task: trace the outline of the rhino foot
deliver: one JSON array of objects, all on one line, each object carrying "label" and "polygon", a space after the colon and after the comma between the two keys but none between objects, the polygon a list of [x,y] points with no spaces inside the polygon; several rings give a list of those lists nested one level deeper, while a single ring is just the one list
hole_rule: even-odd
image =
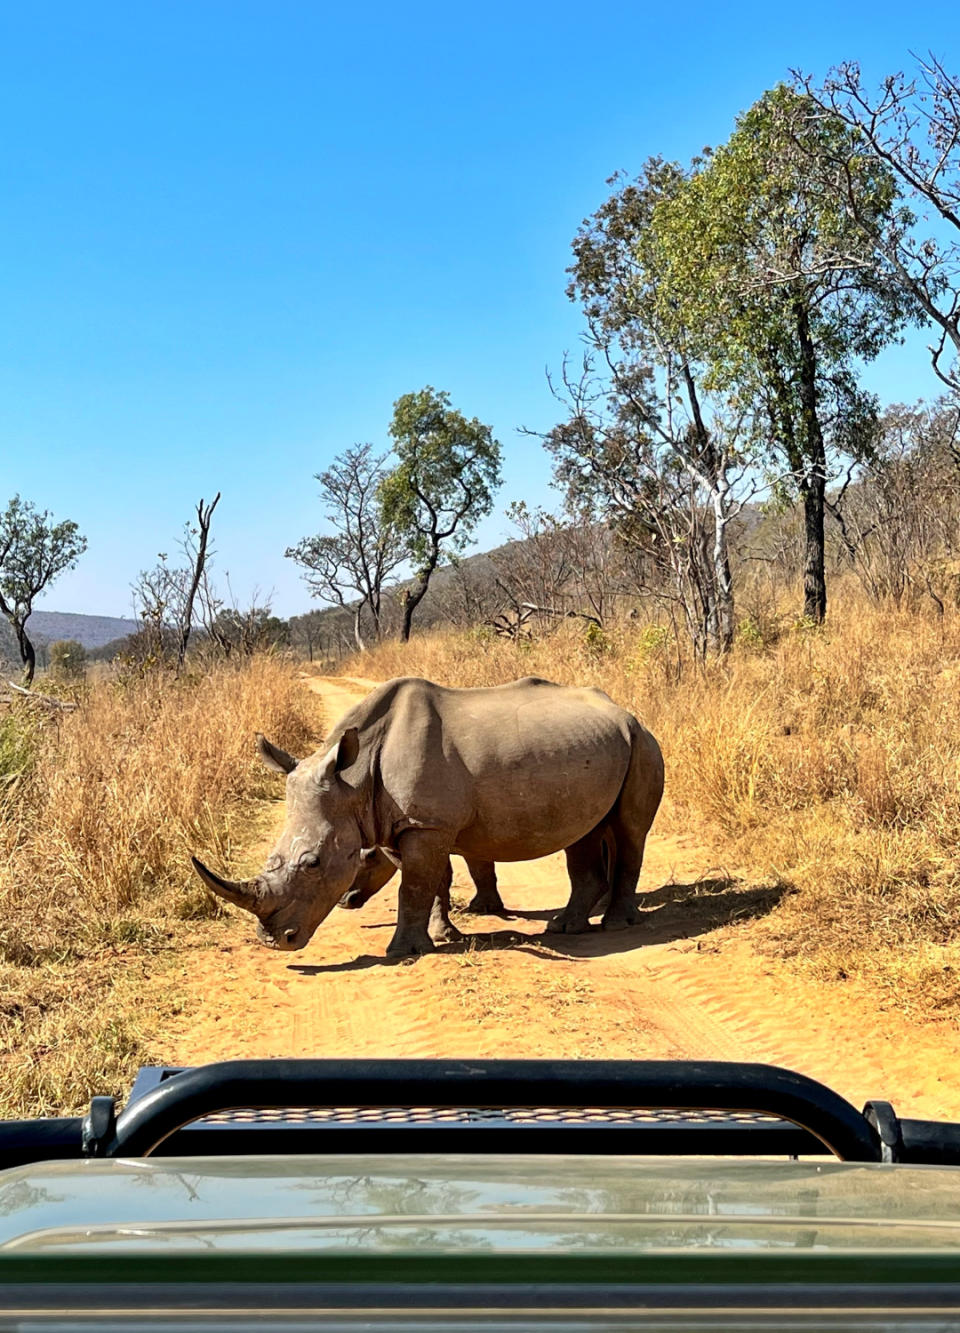
[{"label": "rhino foot", "polygon": [[585,915],[569,913],[569,909],[564,909],[550,922],[549,931],[553,933],[578,934],[587,932],[591,929],[589,920]]},{"label": "rhino foot", "polygon": [[402,933],[398,928],[387,947],[386,952],[387,956],[393,958],[418,956],[435,951],[434,943],[425,929],[415,930],[408,930]]},{"label": "rhino foot", "polygon": [[487,891],[478,891],[463,910],[469,913],[480,915],[503,916],[505,917],[509,915],[497,890]]},{"label": "rhino foot", "polygon": [[642,914],[634,902],[621,902],[610,906],[602,919],[601,925],[603,930],[621,930],[640,923],[642,919]]},{"label": "rhino foot", "polygon": [[445,944],[462,942],[467,937],[449,921],[435,926],[431,924],[429,931],[431,940],[436,944]]}]

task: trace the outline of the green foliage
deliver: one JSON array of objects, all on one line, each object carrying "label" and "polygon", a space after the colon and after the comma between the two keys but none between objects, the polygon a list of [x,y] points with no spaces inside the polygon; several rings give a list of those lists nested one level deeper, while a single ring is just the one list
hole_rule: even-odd
[{"label": "green foliage", "polygon": [[653,661],[661,657],[670,646],[672,635],[667,626],[652,623],[645,626],[636,639],[633,650],[625,663],[625,671],[629,676],[643,670]]},{"label": "green foliage", "polygon": [[426,593],[432,574],[444,556],[451,557],[464,550],[479,522],[491,512],[494,493],[501,483],[501,449],[490,428],[475,418],[469,420],[450,406],[449,394],[428,387],[398,399],[389,430],[398,462],[379,485],[380,515],[382,524],[396,533],[414,563],[416,582],[400,592],[403,613],[402,640],[408,640],[413,612]]},{"label": "green foliage", "polygon": [[736,639],[741,646],[754,651],[762,651],[768,646],[763,626],[751,614],[741,619],[737,626]]},{"label": "green foliage", "polygon": [[855,361],[872,358],[900,332],[911,312],[898,289],[891,284],[876,249],[834,194],[820,185],[812,164],[844,150],[857,190],[858,209],[878,231],[903,225],[895,176],[880,162],[858,149],[857,137],[838,119],[815,114],[811,99],[782,85],[769,91],[739,119],[731,139],[715,152],[708,151],[683,187],[656,207],[653,224],[663,277],[656,296],[665,318],[679,318],[695,335],[708,386],[736,391],[744,408],[758,407],[773,430],[768,437],[793,469],[802,469],[810,454],[809,405],[802,400],[805,321],[814,349],[822,418],[828,419],[838,447],[858,455],[869,440],[876,406],[856,385]]},{"label": "green foliage", "polygon": [[49,650],[50,672],[63,679],[75,680],[84,678],[87,664],[87,653],[82,644],[75,640],[58,640],[51,644]]},{"label": "green foliage", "polygon": [[497,636],[493,628],[489,624],[482,623],[471,626],[466,632],[466,636],[471,643],[485,650],[496,641]]},{"label": "green foliage", "polygon": [[48,511],[38,511],[33,504],[15,495],[0,519],[0,611],[8,618],[16,634],[28,684],[32,680],[36,654],[24,629],[35,600],[61,573],[73,567],[86,548],[86,539],[80,535],[77,524],[69,520],[54,523]]},{"label": "green foliage", "polygon": [[429,563],[444,542],[453,552],[463,551],[478,523],[491,512],[494,494],[501,481],[501,449],[490,427],[451,408],[449,394],[429,388],[402,396],[396,403],[390,429],[398,462],[379,487],[383,520],[405,536],[416,564],[421,567]]},{"label": "green foliage", "polygon": [[0,796],[8,787],[30,771],[35,761],[39,740],[39,721],[24,710],[15,709],[0,717]]},{"label": "green foliage", "polygon": [[610,652],[612,646],[609,636],[601,626],[592,621],[588,623],[584,636],[584,642],[587,649],[591,654],[597,657],[603,656]]},{"label": "green foliage", "polygon": [[808,616],[801,615],[796,617],[792,622],[790,626],[790,631],[795,635],[801,637],[819,636],[823,631],[823,627],[820,623]]}]

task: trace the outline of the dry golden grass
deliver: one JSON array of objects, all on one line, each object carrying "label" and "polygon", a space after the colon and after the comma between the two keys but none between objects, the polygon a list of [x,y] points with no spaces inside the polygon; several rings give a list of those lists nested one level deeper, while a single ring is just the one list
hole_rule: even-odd
[{"label": "dry golden grass", "polygon": [[210,934],[216,910],[188,866],[191,851],[229,868],[250,844],[256,801],[278,785],[256,762],[252,741],[257,729],[293,750],[304,749],[317,729],[316,705],[290,666],[265,656],[237,668],[225,665],[179,682],[161,674],[127,685],[104,681],[93,685],[78,711],[41,724],[26,714],[11,715],[0,727],[0,763],[7,775],[0,814],[0,1114],[45,1113],[82,1106],[93,1091],[122,1090],[152,1034],[179,1002],[173,981],[163,984],[164,967],[193,938]]},{"label": "dry golden grass", "polygon": [[482,632],[422,634],[407,645],[387,643],[342,668],[368,678],[415,673],[453,686],[488,685],[531,674],[563,682],[598,685],[640,717],[659,738],[667,761],[667,798],[660,826],[697,827],[725,863],[740,865],[748,876],[793,887],[768,917],[750,927],[757,945],[828,980],[861,977],[882,991],[881,1000],[928,1018],[960,1014],[960,614],[950,611],[943,617],[870,605],[852,591],[840,590],[825,629],[796,626],[767,647],[748,634],[724,663],[678,673],[676,645],[654,626],[622,625],[599,635],[568,624],[542,640],[515,644]]}]

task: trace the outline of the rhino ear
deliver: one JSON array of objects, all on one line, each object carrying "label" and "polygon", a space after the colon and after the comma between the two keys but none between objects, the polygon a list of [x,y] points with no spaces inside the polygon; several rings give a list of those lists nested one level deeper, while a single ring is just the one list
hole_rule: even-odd
[{"label": "rhino ear", "polygon": [[334,770],[338,773],[351,766],[356,760],[359,754],[359,739],[357,727],[351,727],[345,731],[338,745]]},{"label": "rhino ear", "polygon": [[262,762],[270,769],[287,774],[297,767],[299,761],[283,750],[269,742],[261,733],[256,733],[257,751]]}]

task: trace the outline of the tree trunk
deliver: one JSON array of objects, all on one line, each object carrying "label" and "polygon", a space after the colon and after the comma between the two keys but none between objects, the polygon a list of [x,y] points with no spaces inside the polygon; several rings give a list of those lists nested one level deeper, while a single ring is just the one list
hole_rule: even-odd
[{"label": "tree trunk", "polygon": [[401,595],[401,602],[403,609],[403,622],[401,632],[401,641],[405,643],[409,641],[413,614],[427,592],[429,582],[439,560],[439,548],[437,544],[432,550],[423,568],[419,571],[417,584],[412,588],[404,589]]},{"label": "tree trunk", "polygon": [[827,598],[825,575],[825,510],[826,464],[825,444],[819,419],[816,377],[816,353],[809,329],[809,317],[805,302],[800,297],[794,305],[800,349],[800,393],[803,422],[803,437],[806,471],[800,486],[804,504],[805,562],[804,571],[804,617],[818,624],[822,624],[826,616]]},{"label": "tree trunk", "polygon": [[806,480],[803,487],[805,549],[803,617],[817,624],[823,623],[826,615],[827,598],[825,576],[825,553],[824,514],[825,480],[822,470],[818,475],[812,473]]},{"label": "tree trunk", "polygon": [[735,618],[733,580],[726,537],[726,524],[718,519],[716,523],[714,545],[714,568],[716,587],[718,632],[718,645],[721,653],[727,653],[733,646]]},{"label": "tree trunk", "polygon": [[29,687],[34,679],[36,664],[36,654],[33,646],[23,627],[15,626],[21,658],[24,665],[24,669],[22,678],[24,686]]},{"label": "tree trunk", "polygon": [[409,641],[413,614],[426,592],[429,579],[422,579],[414,589],[405,589],[401,595],[403,612],[403,619],[401,631],[401,641],[405,643]]},{"label": "tree trunk", "polygon": [[695,557],[699,573],[694,583],[700,588],[703,612],[703,630],[705,647],[715,652],[721,651],[719,600],[719,590],[710,547],[709,534],[705,528],[697,544],[699,548]]},{"label": "tree trunk", "polygon": [[206,563],[209,533],[212,514],[222,496],[218,492],[213,502],[206,507],[202,498],[197,507],[199,530],[199,538],[190,583],[182,612],[182,619],[179,629],[177,648],[177,673],[183,668],[192,627],[194,603],[202,580]]},{"label": "tree trunk", "polygon": [[354,613],[354,636],[356,644],[360,652],[366,652],[366,647],[361,632],[361,616],[364,604],[361,602],[356,607]]}]

